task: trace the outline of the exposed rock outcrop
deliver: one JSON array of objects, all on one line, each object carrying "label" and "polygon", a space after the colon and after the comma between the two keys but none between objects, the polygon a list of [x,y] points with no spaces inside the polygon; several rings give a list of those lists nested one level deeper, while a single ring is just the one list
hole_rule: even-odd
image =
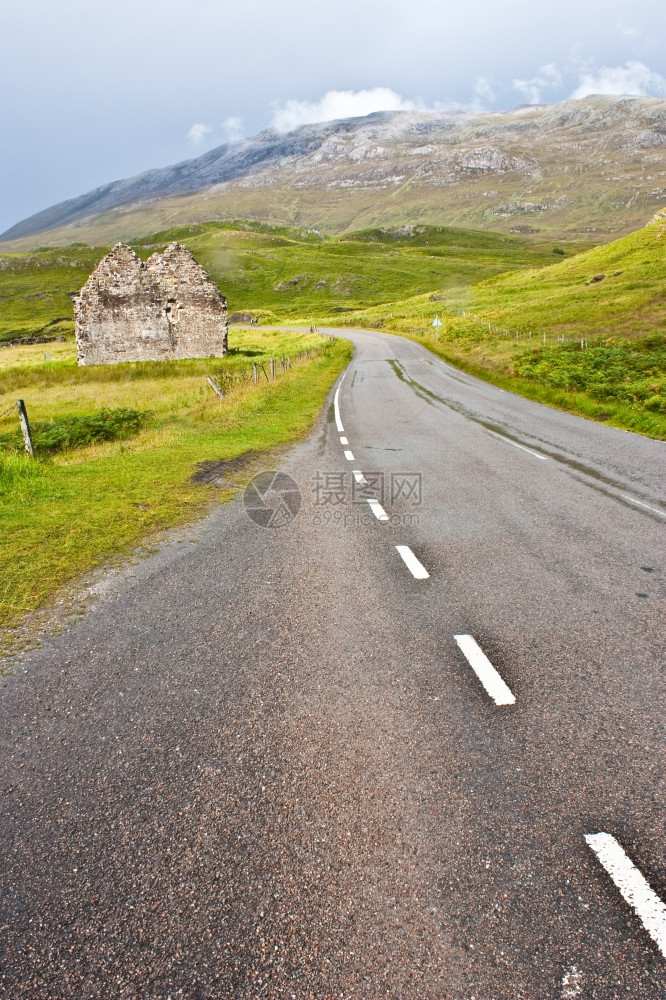
[{"label": "exposed rock outcrop", "polygon": [[160,228],[168,201],[170,224],[242,218],[335,231],[399,225],[406,219],[423,224],[510,229],[513,218],[527,211],[538,212],[541,230],[569,236],[591,232],[617,233],[631,230],[663,204],[666,187],[666,100],[654,98],[596,95],[551,106],[524,106],[508,112],[402,111],[374,113],[366,117],[305,125],[286,135],[270,129],[254,137],[218,147],[195,159],[110,184],[44,211],[11,227],[0,239],[13,240],[52,230],[59,240],[138,236]]}]

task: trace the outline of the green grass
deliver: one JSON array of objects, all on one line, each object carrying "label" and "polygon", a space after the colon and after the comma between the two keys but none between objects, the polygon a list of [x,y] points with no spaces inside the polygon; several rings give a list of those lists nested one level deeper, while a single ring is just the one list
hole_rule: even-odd
[{"label": "green grass", "polygon": [[[149,243],[159,249],[173,239],[187,244],[228,298],[230,310],[254,310],[280,322],[298,317],[304,320],[394,301],[419,292],[438,291],[469,284],[509,270],[553,262],[554,242],[545,244],[517,237],[439,227],[407,227],[398,231],[369,230],[333,238],[314,233],[236,222],[177,228],[155,235]],[[566,254],[574,253],[583,244],[567,245]],[[142,253],[146,240],[134,247]]]},{"label": "green grass", "polygon": [[[176,227],[131,244],[143,260],[175,239],[187,245],[226,295],[230,312],[251,310],[263,322],[280,322],[298,317],[307,320],[401,299],[419,292],[440,291],[466,285],[516,268],[543,265],[558,259],[553,250],[564,248],[567,256],[590,244],[557,244],[489,233],[438,227],[406,227],[398,231],[369,230],[338,237],[323,237],[317,233],[245,222],[209,223],[196,226]],[[41,248],[25,254],[0,254],[0,342],[31,334],[46,336],[73,333],[71,294],[84,284],[90,272],[109,248],[74,244],[65,248]]]},{"label": "green grass", "polygon": [[[12,542],[0,548],[0,623],[7,629],[44,603],[60,586],[119,552],[128,552],[152,532],[195,518],[213,498],[229,496],[231,492],[191,482],[192,473],[200,462],[264,453],[297,439],[310,429],[334,380],[350,358],[350,347],[344,340],[327,341],[307,335],[253,331],[247,335],[247,351],[215,364],[235,372],[281,347],[289,347],[293,357],[308,344],[313,356],[303,359],[273,382],[235,384],[222,401],[209,389],[196,362],[153,363],[80,369],[63,365],[44,371],[39,381],[35,364],[24,369],[29,384],[21,385],[16,370],[8,365],[0,375],[13,380],[9,396],[0,397],[0,413],[14,396],[21,392],[33,414],[57,413],[72,416],[95,412],[102,397],[109,403],[120,400],[152,412],[149,421],[129,440],[89,443],[35,462],[20,454],[0,454],[0,535]],[[2,430],[9,430],[15,415],[3,417]]]},{"label": "green grass", "polygon": [[[364,326],[401,334],[423,342],[442,357],[488,380],[532,399],[655,437],[666,437],[666,390],[664,342],[666,331],[666,219],[614,242],[563,260],[547,268],[528,268],[450,290],[445,298],[425,294],[322,321],[334,325]],[[437,313],[444,324],[437,335],[431,325]],[[602,281],[590,280],[603,273]]]},{"label": "green grass", "polygon": [[0,341],[31,335],[43,336],[72,335],[74,330],[73,307],[69,293],[75,293],[82,287],[91,271],[107,250],[82,244],[74,244],[61,248],[42,248],[23,254],[0,254]]},{"label": "green grass", "polygon": [[[101,442],[128,439],[137,433],[146,423],[151,413],[125,408],[103,409],[89,415],[65,417],[48,421],[33,422],[30,426],[30,434],[35,452],[40,455],[47,455]],[[17,452],[25,449],[21,431],[17,428],[15,431],[0,435],[0,450]]]},{"label": "green grass", "polygon": [[544,386],[578,392],[586,392],[599,402],[616,401],[648,412],[666,413],[666,337],[661,334],[610,344],[604,341],[588,343],[588,347],[582,350],[577,342],[562,347],[539,348],[519,356],[513,366],[517,376],[530,379]]},{"label": "green grass", "polygon": [[[119,552],[128,552],[150,533],[196,516],[219,490],[191,483],[196,463],[267,452],[308,432],[334,379],[350,358],[350,346],[301,331],[230,328],[230,352],[225,358],[78,368],[72,336],[71,292],[78,290],[106,248],[75,245],[0,256],[0,341],[35,332],[65,331],[66,343],[0,347],[0,437],[14,447],[18,442],[15,399],[24,398],[37,437],[38,459],[32,462],[18,452],[0,452],[0,533],[12,543],[1,548],[0,623],[10,627],[49,598],[58,587]],[[187,244],[227,294],[230,311],[250,311],[267,320],[379,328],[419,340],[449,361],[500,386],[545,403],[657,437],[666,437],[664,368],[666,320],[666,219],[606,246],[578,253],[584,245],[537,243],[515,237],[438,227],[406,227],[399,231],[368,230],[330,239],[317,233],[250,223],[210,223],[165,231],[135,245],[144,258],[175,238]],[[268,358],[316,351],[274,382],[249,383],[253,362],[268,368]],[[97,433],[117,411],[132,412],[121,435]],[[228,393],[221,401],[206,384],[206,373],[215,377]],[[436,312],[444,322],[438,341],[431,325]]]},{"label": "green grass", "polygon": [[[456,297],[459,304],[493,323],[521,332],[545,330],[549,333],[577,339],[600,336],[633,337],[652,332],[666,332],[666,219],[652,224],[630,235],[562,262],[558,266],[540,270],[528,269],[520,273],[500,276]],[[591,281],[595,277],[604,275],[602,281]]]}]

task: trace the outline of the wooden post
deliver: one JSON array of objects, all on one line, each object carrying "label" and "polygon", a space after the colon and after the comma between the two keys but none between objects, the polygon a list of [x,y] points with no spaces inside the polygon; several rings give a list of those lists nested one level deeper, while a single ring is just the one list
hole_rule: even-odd
[{"label": "wooden post", "polygon": [[17,405],[18,415],[26,451],[31,457],[34,457],[34,450],[26,408],[23,399],[17,399]]},{"label": "wooden post", "polygon": [[258,371],[257,364],[253,362],[253,379],[255,386],[258,382]]},{"label": "wooden post", "polygon": [[272,356],[270,359],[270,365],[271,379],[275,379],[275,360]]},{"label": "wooden post", "polygon": [[209,384],[220,398],[224,398],[224,392],[216,381],[211,376],[207,375],[206,378]]}]

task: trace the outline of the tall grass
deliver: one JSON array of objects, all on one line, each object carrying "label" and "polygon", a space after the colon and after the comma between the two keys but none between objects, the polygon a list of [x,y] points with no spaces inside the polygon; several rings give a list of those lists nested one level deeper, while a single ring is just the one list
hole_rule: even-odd
[{"label": "tall grass", "polygon": [[[128,552],[151,532],[195,518],[212,499],[230,496],[228,489],[192,483],[192,474],[200,462],[233,459],[241,455],[259,455],[295,440],[308,431],[324,403],[331,384],[350,359],[351,347],[345,340],[320,342],[321,351],[271,382],[237,384],[221,401],[197,375],[197,389],[182,390],[192,376],[131,381],[120,386],[149,386],[158,411],[131,440],[91,444],[60,453],[47,461],[33,461],[20,455],[0,456],[0,561],[0,625],[13,626],[27,613],[40,606],[58,587],[118,552]],[[43,390],[42,408],[53,407],[52,397],[62,389],[59,384]],[[71,409],[82,405],[68,385]],[[101,382],[96,390],[113,388],[113,382]],[[85,383],[77,387],[79,392],[91,388]]]}]

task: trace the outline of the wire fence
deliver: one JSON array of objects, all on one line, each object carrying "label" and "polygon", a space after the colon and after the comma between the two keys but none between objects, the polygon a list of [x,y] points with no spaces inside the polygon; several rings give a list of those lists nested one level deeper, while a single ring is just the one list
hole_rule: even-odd
[{"label": "wire fence", "polygon": [[[205,379],[218,397],[222,398],[236,386],[251,384],[257,385],[264,380],[269,383],[275,381],[279,375],[284,375],[293,367],[323,356],[327,348],[323,345],[302,350],[295,355],[283,355],[278,358],[272,356],[243,365],[230,368],[221,368],[205,374]],[[35,454],[26,410],[22,400],[16,400],[0,413],[0,422],[15,410],[22,431],[26,449],[30,455]],[[335,335],[326,333],[320,336],[330,343],[335,340]]]},{"label": "wire fence", "polygon": [[[322,348],[315,347],[301,351],[294,355],[286,355],[264,358],[242,367],[233,369],[223,368],[215,370],[206,374],[206,378],[209,384],[219,397],[222,397],[234,387],[250,383],[257,385],[265,381],[270,383],[296,366],[323,355]],[[327,340],[331,341],[335,339],[334,335],[322,334]]]},{"label": "wire fence", "polygon": [[534,331],[530,329],[511,329],[495,325],[488,321],[474,314],[461,309],[456,309],[456,315],[473,323],[483,330],[484,335],[497,336],[517,340],[533,340],[544,345],[549,342],[561,344],[578,341],[581,349],[586,349],[588,345],[587,339],[576,337],[567,337],[563,334],[548,334],[543,331]]},{"label": "wire fence", "polygon": [[16,410],[16,403],[12,403],[9,407],[0,413],[0,421],[11,412]]}]

